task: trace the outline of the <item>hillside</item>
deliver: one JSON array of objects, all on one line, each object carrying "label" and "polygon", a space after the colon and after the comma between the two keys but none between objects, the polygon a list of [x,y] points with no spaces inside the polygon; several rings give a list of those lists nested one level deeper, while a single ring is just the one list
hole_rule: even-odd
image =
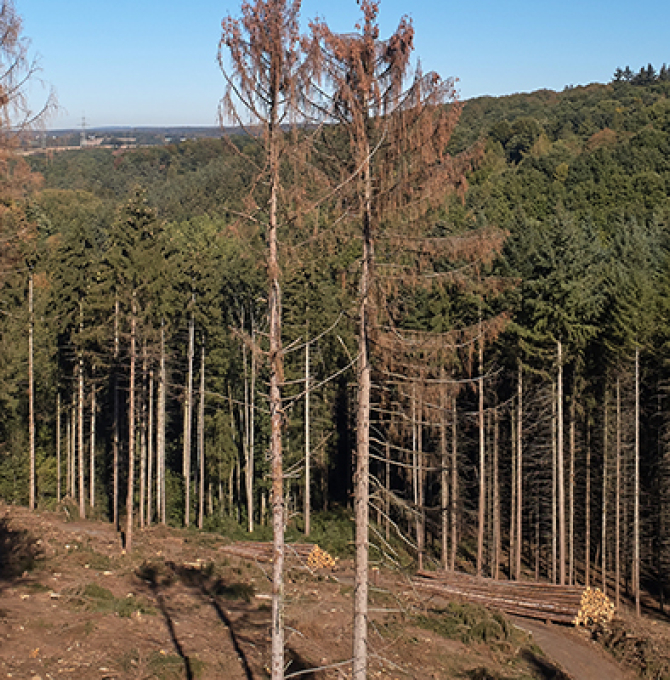
[{"label": "hillside", "polygon": [[[2,506],[1,532],[3,600],[0,621],[0,667],[4,676],[16,678],[129,679],[262,679],[269,656],[270,582],[265,572],[267,565],[227,556],[220,551],[230,541],[219,535],[156,527],[139,532],[133,556],[123,554],[118,536],[108,523],[69,521],[66,512],[31,514],[18,507]],[[542,625],[518,620],[516,625],[472,606],[441,603],[421,598],[411,587],[406,576],[382,568],[372,594],[371,678],[518,680],[565,678],[552,654],[586,665],[578,680],[629,678],[590,643],[566,627],[544,630]],[[292,659],[288,672],[316,680],[347,677],[350,646],[352,565],[344,559],[335,570],[308,570],[304,564],[292,560],[287,585],[287,658]],[[517,626],[534,630],[546,654]]]}]

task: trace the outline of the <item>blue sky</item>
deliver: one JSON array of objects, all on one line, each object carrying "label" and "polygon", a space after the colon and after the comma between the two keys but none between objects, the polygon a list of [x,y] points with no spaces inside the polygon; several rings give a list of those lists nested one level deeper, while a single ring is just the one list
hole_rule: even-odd
[{"label": "blue sky", "polygon": [[[33,51],[41,56],[42,77],[55,89],[62,111],[50,121],[49,128],[79,127],[84,116],[89,127],[112,125],[215,125],[223,82],[216,61],[221,19],[228,14],[239,14],[239,3],[228,0],[14,0],[24,22],[24,34],[31,39]],[[404,13],[412,17],[416,31],[416,53],[424,69],[459,78],[460,98],[530,91],[541,88],[561,90],[566,86],[608,81],[616,67],[630,65],[635,71],[650,62],[658,68],[670,59],[670,3],[658,1],[626,2],[619,0],[562,0],[471,0],[467,3],[382,0],[379,14],[382,38],[390,34]],[[337,31],[351,31],[359,16],[356,0],[303,0],[302,15],[305,21],[318,15]],[[35,87],[35,102],[42,93]]]}]

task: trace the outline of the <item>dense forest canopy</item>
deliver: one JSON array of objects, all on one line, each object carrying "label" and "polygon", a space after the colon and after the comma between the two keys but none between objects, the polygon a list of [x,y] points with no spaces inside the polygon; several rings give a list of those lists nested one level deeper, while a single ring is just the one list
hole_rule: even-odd
[{"label": "dense forest canopy", "polygon": [[[312,533],[345,551],[350,540],[356,424],[356,358],[360,356],[358,310],[365,238],[356,225],[361,210],[357,144],[372,158],[368,212],[376,227],[375,276],[369,311],[371,390],[370,443],[371,539],[395,559],[474,568],[482,575],[600,584],[622,597],[644,588],[660,598],[670,587],[670,464],[668,403],[670,303],[670,78],[665,64],[657,73],[651,65],[636,73],[619,67],[608,84],[427,104],[430,115],[444,115],[449,134],[430,150],[433,174],[454,163],[442,191],[420,205],[432,174],[413,175],[412,145],[392,149],[378,110],[353,131],[354,105],[322,126],[282,131],[275,178],[281,201],[281,303],[282,383],[284,482],[289,530],[302,533],[312,512]],[[85,149],[5,159],[0,217],[7,242],[0,277],[0,494],[5,501],[53,507],[63,502],[118,523],[135,509],[137,523],[188,523],[256,538],[269,536],[271,416],[265,399],[271,382],[266,257],[269,187],[261,137],[233,135],[137,149]],[[388,195],[404,182],[399,211],[388,211]],[[411,133],[409,117],[399,117],[395,133]],[[126,512],[120,498],[131,480]]]}]

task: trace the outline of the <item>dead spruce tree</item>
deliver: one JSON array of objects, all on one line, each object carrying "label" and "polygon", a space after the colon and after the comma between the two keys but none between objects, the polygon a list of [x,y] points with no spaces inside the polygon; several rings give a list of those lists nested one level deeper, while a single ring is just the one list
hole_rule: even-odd
[{"label": "dead spruce tree", "polygon": [[464,173],[473,155],[452,158],[445,149],[460,113],[452,80],[443,80],[435,73],[425,74],[410,65],[414,45],[414,30],[410,20],[404,17],[390,39],[380,40],[377,21],[378,2],[361,0],[362,20],[354,34],[336,34],[320,21],[312,24],[314,43],[318,44],[320,61],[314,77],[321,87],[321,112],[333,124],[325,127],[321,144],[327,158],[332,159],[333,179],[338,188],[338,201],[344,212],[344,219],[358,224],[362,250],[358,297],[357,446],[354,488],[356,533],[356,554],[353,647],[353,679],[361,680],[366,677],[367,659],[370,423],[373,384],[371,358],[372,347],[379,330],[379,294],[375,248],[378,239],[396,233],[406,242],[407,235],[421,230],[431,209],[442,204],[448,191],[465,186]]},{"label": "dead spruce tree", "polygon": [[227,86],[221,102],[221,119],[237,125],[246,132],[251,142],[249,160],[256,168],[256,177],[247,199],[247,214],[241,217],[262,228],[266,241],[265,258],[267,275],[268,323],[269,406],[271,421],[270,449],[272,484],[273,566],[272,640],[272,679],[284,678],[284,655],[283,614],[284,514],[282,442],[283,412],[282,393],[284,354],[282,343],[282,327],[280,231],[288,204],[280,168],[292,162],[288,157],[289,139],[296,139],[284,130],[299,119],[299,99],[308,85],[304,77],[307,67],[301,47],[298,21],[301,0],[256,0],[242,3],[240,19],[227,16],[223,21],[218,59]]}]

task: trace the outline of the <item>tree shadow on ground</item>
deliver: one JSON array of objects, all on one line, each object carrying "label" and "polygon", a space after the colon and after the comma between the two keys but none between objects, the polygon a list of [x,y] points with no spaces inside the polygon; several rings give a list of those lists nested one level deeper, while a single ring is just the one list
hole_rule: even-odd
[{"label": "tree shadow on ground", "polygon": [[522,658],[529,664],[532,669],[538,673],[539,677],[545,680],[571,680],[571,677],[554,664],[536,654],[531,649],[525,648],[521,653]]},{"label": "tree shadow on ground", "polygon": [[[236,582],[218,577],[209,569],[167,562],[163,564],[152,564],[146,563],[137,571],[137,576],[148,582],[164,616],[177,651],[184,660],[186,667],[187,658],[183,655],[168,613],[163,592],[176,580],[196,591],[205,603],[212,607],[218,618],[228,629],[231,642],[242,667],[243,677],[247,680],[253,680],[257,677],[252,670],[252,662],[248,654],[248,649],[265,649],[265,655],[269,658],[268,630],[271,623],[269,609],[250,609],[250,604],[254,594],[254,587],[244,582]],[[297,651],[287,646],[285,653],[287,679],[296,674],[303,680],[316,680],[317,676],[312,664],[300,656]]]},{"label": "tree shadow on ground", "polygon": [[0,585],[4,582],[9,582],[21,577],[26,572],[30,572],[44,555],[43,550],[38,540],[25,530],[17,530],[12,528],[7,518],[0,518]]}]

